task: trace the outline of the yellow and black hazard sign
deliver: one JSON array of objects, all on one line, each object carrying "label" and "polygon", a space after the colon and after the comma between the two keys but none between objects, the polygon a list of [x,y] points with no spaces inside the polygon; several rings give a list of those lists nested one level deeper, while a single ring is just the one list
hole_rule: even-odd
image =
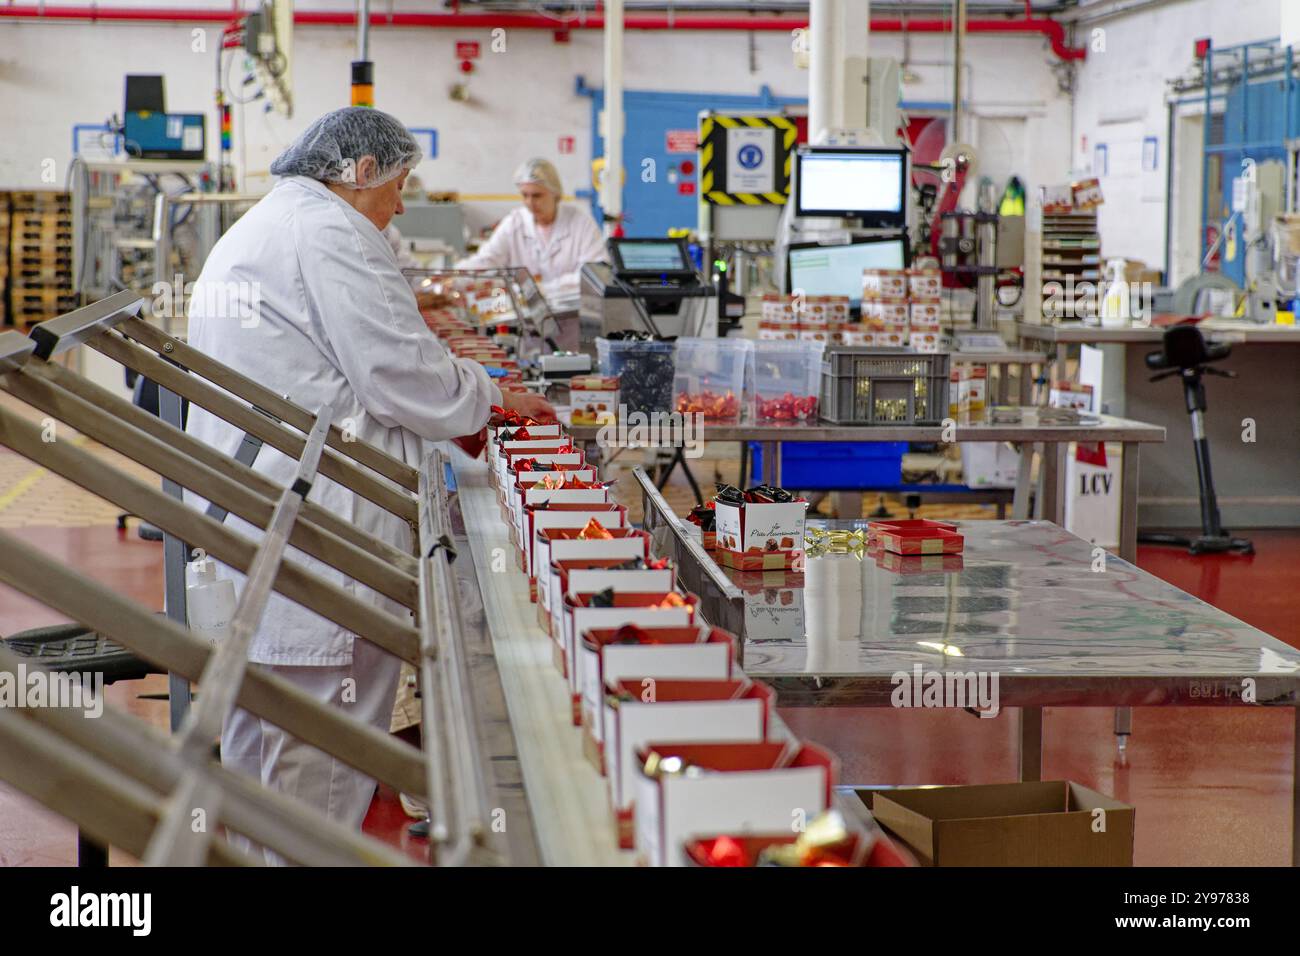
[{"label": "yellow and black hazard sign", "polygon": [[717,205],[746,205],[785,204],[789,193],[792,161],[796,138],[796,128],[793,119],[774,115],[732,115],[710,114],[701,118],[699,135],[701,166],[701,193],[705,201]]}]

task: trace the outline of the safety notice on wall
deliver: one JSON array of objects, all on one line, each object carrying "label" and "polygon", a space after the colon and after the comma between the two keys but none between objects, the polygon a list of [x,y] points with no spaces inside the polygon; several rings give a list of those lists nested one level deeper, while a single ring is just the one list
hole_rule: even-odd
[{"label": "safety notice on wall", "polygon": [[696,152],[698,145],[698,134],[696,129],[668,129],[666,133],[666,152],[670,154],[691,153]]},{"label": "safety notice on wall", "polygon": [[775,130],[769,127],[761,128],[734,128],[727,131],[727,191],[733,193],[765,193],[775,191]]}]

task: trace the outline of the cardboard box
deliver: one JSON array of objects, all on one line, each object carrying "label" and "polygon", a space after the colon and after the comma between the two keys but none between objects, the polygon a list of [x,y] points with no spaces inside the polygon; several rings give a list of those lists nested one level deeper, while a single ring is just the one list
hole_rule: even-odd
[{"label": "cardboard box", "polygon": [[874,791],[869,805],[876,819],[913,849],[925,866],[1132,866],[1135,815],[1134,808],[1068,780],[1041,782]]},{"label": "cardboard box", "polygon": [[909,288],[907,271],[902,269],[875,269],[869,268],[864,270],[863,277],[863,291],[864,297],[883,297],[905,299],[908,295]]},{"label": "cardboard box", "polygon": [[793,567],[796,560],[803,552],[807,502],[765,503],[747,502],[741,507],[715,500],[717,546],[716,556],[720,563],[743,570],[768,570]]},{"label": "cardboard box", "polygon": [[514,488],[511,497],[512,520],[516,528],[516,538],[521,541],[528,540],[524,527],[525,517],[529,508],[546,507],[564,504],[575,504],[592,505],[610,503],[608,487],[565,489],[567,488],[545,488],[535,484],[526,488]]},{"label": "cardboard box", "polygon": [[925,269],[911,269],[907,270],[909,296],[914,299],[936,299],[942,295],[942,284],[940,270],[932,268]]},{"label": "cardboard box", "polygon": [[595,595],[591,593],[568,593],[561,599],[562,629],[560,653],[555,659],[557,667],[567,677],[572,705],[574,726],[581,726],[581,676],[577,654],[577,637],[592,629],[615,629],[629,623],[647,628],[660,627],[687,627],[695,624],[695,610],[699,598],[692,594],[678,594],[686,600],[684,605],[663,607],[659,606],[668,596],[666,592],[615,592],[613,607],[591,607],[590,602]]},{"label": "cardboard box", "polygon": [[617,377],[579,376],[571,379],[569,384],[571,412],[571,424],[576,425],[602,425],[616,422],[619,403],[619,382]]},{"label": "cardboard box", "polygon": [[903,555],[946,554],[956,554],[964,549],[964,536],[959,533],[942,529],[906,529],[883,527],[876,532],[876,541],[881,549]]},{"label": "cardboard box", "polygon": [[601,748],[608,736],[604,723],[604,687],[624,679],[652,677],[663,679],[700,680],[725,680],[734,677],[738,645],[736,637],[724,630],[703,625],[642,627],[648,641],[624,642],[618,628],[592,628],[582,634],[577,661],[581,691],[581,713],[585,730]]},{"label": "cardboard box", "polygon": [[[549,569],[553,560],[585,558],[605,558],[627,560],[638,557],[648,558],[650,535],[645,531],[624,527],[607,529],[613,538],[579,539],[582,528],[563,528],[553,527],[537,532],[535,544],[537,567]],[[550,633],[551,623],[548,587],[538,585],[533,588],[533,599],[539,603],[539,612],[545,611],[543,627]]]},{"label": "cardboard box", "polygon": [[910,319],[910,304],[905,298],[893,299],[879,299],[863,298],[861,308],[861,318],[874,330],[896,330],[900,327],[905,329]]},{"label": "cardboard box", "polygon": [[553,559],[549,568],[545,572],[545,580],[540,572],[538,589],[547,593],[545,612],[549,618],[543,626],[548,635],[557,636],[561,634],[564,596],[570,593],[597,593],[611,587],[619,591],[639,593],[672,591],[675,583],[674,568],[614,570],[628,559],[569,558],[560,560]]},{"label": "cardboard box", "polygon": [[593,518],[607,529],[627,527],[626,507],[607,502],[602,504],[553,504],[525,509],[524,516],[523,536],[520,540],[520,568],[532,579],[537,572],[533,569],[543,567],[538,560],[537,547],[537,532],[543,529],[556,528],[569,528],[580,530]]},{"label": "cardboard box", "polygon": [[941,327],[941,303],[939,298],[914,298],[909,305],[909,323],[911,331],[929,331],[938,332]]},{"label": "cardboard box", "polygon": [[[829,807],[837,769],[834,758],[826,750],[811,744],[793,741],[758,743],[659,744],[638,751],[635,772],[635,843],[640,862],[656,866],[683,866],[682,847],[688,838],[733,832],[771,832],[791,829],[800,815],[809,820]],[[676,757],[703,771],[697,775],[671,774],[653,777],[646,774],[644,764],[651,751],[661,758]]]},{"label": "cardboard box", "polygon": [[916,352],[927,353],[940,353],[942,344],[941,335],[936,331],[913,331],[909,333],[908,343],[910,348]]},{"label": "cardboard box", "polygon": [[632,850],[634,843],[634,775],[637,751],[661,741],[758,743],[766,740],[774,694],[771,689],[742,677],[725,680],[675,680],[647,677],[622,680],[605,685],[604,719],[609,747],[593,750],[591,737],[584,732],[585,751],[603,774],[608,769],[610,801],[615,813],[619,847]]}]

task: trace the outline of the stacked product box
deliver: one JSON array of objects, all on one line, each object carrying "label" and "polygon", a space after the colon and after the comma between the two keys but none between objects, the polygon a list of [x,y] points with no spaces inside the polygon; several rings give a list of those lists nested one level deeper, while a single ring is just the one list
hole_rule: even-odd
[{"label": "stacked product box", "polygon": [[982,423],[985,419],[988,405],[988,368],[986,364],[965,362],[952,365],[949,372],[949,416],[960,424]]},{"label": "stacked product box", "polygon": [[757,338],[760,340],[819,342],[824,345],[841,343],[843,331],[850,327],[850,300],[848,296],[830,295],[792,295],[764,294]]},{"label": "stacked product box", "polygon": [[845,336],[844,345],[895,348],[906,347],[925,352],[940,352],[943,346],[941,330],[941,281],[938,269],[881,269],[863,270],[862,323]]}]

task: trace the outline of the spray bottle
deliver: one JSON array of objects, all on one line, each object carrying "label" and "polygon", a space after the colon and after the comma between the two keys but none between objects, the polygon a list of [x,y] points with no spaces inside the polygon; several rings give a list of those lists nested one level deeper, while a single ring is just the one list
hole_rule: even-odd
[{"label": "spray bottle", "polygon": [[1107,267],[1112,277],[1103,299],[1101,313],[1101,326],[1111,328],[1128,326],[1130,320],[1130,289],[1126,274],[1126,264],[1124,259],[1112,259]]}]

